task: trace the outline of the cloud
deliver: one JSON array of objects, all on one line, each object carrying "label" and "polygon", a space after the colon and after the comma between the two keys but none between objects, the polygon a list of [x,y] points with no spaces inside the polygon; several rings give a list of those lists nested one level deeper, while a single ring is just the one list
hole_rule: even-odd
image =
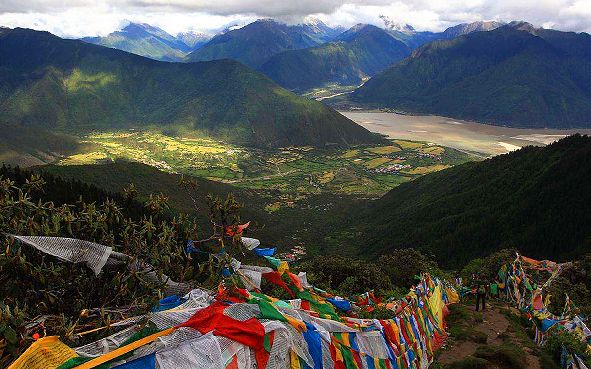
[{"label": "cloud", "polygon": [[[77,0],[3,0],[0,12],[24,13],[31,12],[59,12],[75,8],[88,8],[97,4],[123,10],[142,10],[160,12],[181,12],[204,13],[223,15],[246,14],[250,13],[274,17],[279,16],[298,15],[303,16],[315,13],[323,13],[328,14],[334,12],[346,2],[339,0],[300,0],[296,1],[268,0],[133,0],[113,0],[107,1]],[[352,0],[356,5],[388,5],[392,0]]]},{"label": "cloud", "polygon": [[12,27],[17,26],[48,30],[61,36],[78,37],[89,35],[103,35],[120,28],[124,20],[149,23],[172,33],[190,29],[203,30],[216,30],[231,24],[243,24],[261,17],[270,17],[290,23],[300,22],[306,16],[313,15],[332,25],[350,26],[359,23],[368,23],[383,26],[380,15],[384,15],[401,24],[410,24],[418,30],[438,31],[459,23],[481,20],[525,20],[535,25],[570,31],[591,31],[591,0],[375,0],[150,0],[2,0],[0,7],[0,24]]}]

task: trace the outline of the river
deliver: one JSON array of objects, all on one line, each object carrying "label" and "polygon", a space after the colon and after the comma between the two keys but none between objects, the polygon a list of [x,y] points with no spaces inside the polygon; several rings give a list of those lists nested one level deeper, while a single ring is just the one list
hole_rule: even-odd
[{"label": "river", "polygon": [[389,137],[410,140],[423,141],[454,148],[464,151],[477,152],[490,156],[505,153],[529,145],[545,145],[571,134],[578,133],[591,135],[591,129],[569,129],[565,130],[553,129],[531,129],[511,128],[477,123],[436,116],[413,116],[382,112],[359,112],[341,111],[342,114],[371,131],[383,134]]}]

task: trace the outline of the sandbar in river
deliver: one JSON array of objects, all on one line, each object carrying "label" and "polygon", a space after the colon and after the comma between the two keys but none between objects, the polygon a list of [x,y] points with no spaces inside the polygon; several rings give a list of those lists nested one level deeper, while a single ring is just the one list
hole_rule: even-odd
[{"label": "sandbar in river", "polygon": [[413,116],[382,112],[359,112],[341,111],[342,114],[371,131],[386,135],[391,138],[422,141],[450,147],[465,151],[476,152],[488,155],[499,155],[529,145],[545,145],[572,134],[578,133],[591,135],[591,129],[527,129],[496,126],[436,116]]}]

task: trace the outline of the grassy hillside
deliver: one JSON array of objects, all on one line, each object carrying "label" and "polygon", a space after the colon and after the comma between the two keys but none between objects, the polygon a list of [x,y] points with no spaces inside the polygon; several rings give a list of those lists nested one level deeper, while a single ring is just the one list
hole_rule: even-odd
[{"label": "grassy hillside", "polygon": [[359,248],[364,255],[376,255],[385,253],[394,248],[411,247],[433,252],[442,266],[449,268],[457,267],[476,257],[484,256],[502,248],[515,247],[526,255],[539,259],[564,260],[575,259],[589,250],[591,241],[591,137],[576,135],[565,138],[546,147],[527,147],[511,153],[494,157],[481,162],[471,162],[425,176],[395,188],[355,218],[350,224],[364,224],[358,229],[360,237]]},{"label": "grassy hillside", "polygon": [[179,61],[189,53],[198,47],[187,45],[183,40],[178,39],[159,28],[144,24],[131,23],[120,31],[116,31],[104,37],[87,37],[82,39],[83,41],[95,44],[114,48],[157,60],[166,61]]},{"label": "grassy hillside", "polygon": [[[178,185],[181,175],[164,172],[150,166],[140,163],[123,161],[101,165],[70,165],[66,166],[48,165],[30,168],[30,170],[53,174],[67,180],[78,180],[89,183],[110,192],[121,192],[133,183],[139,194],[139,198],[144,201],[148,199],[150,194],[157,194],[162,193],[167,196],[174,211],[188,213],[195,213],[195,208],[188,191]],[[264,205],[262,198],[252,190],[242,189],[218,182],[211,181],[203,178],[194,178],[198,184],[197,190],[193,195],[198,201],[197,206],[202,209],[207,207],[205,199],[208,194],[225,198],[227,193],[232,192],[242,201],[251,204],[247,212],[256,214],[261,212]]]},{"label": "grassy hillside", "polygon": [[411,49],[403,43],[395,39],[385,31],[377,27],[369,25],[360,25],[349,31],[342,34],[337,41],[306,49],[285,51],[269,58],[259,69],[280,85],[288,89],[303,91],[316,87],[320,87],[330,83],[337,83],[343,85],[358,85],[365,78],[372,76],[396,62],[410,55]]},{"label": "grassy hillside", "polygon": [[45,32],[40,32],[24,29],[3,29],[0,36],[0,126],[28,126],[54,130],[99,129],[153,125],[177,125],[197,134],[210,135],[239,144],[268,147],[333,143],[345,144],[367,142],[382,142],[376,136],[323,104],[302,98],[281,88],[265,76],[235,61],[227,60],[203,63],[163,63],[120,51],[73,40],[64,40]]},{"label": "grassy hillside", "polygon": [[313,26],[305,25],[288,26],[268,19],[256,21],[238,29],[232,30],[217,36],[187,56],[185,60],[189,62],[202,61],[207,61],[227,58],[237,60],[250,66],[257,67],[267,58],[282,51],[306,48],[315,46],[325,42],[336,35],[334,31],[322,24]]},{"label": "grassy hillside", "polygon": [[589,48],[588,35],[577,35],[553,31],[547,39],[509,25],[487,32],[477,32],[448,41],[437,41],[426,44],[414,51],[411,57],[398,63],[372,78],[350,96],[350,100],[369,106],[388,107],[410,112],[442,115],[455,118],[480,121],[486,123],[526,127],[567,127],[591,125],[591,59],[588,52]]},{"label": "grassy hillside", "polygon": [[64,156],[75,154],[86,149],[88,145],[84,143],[80,143],[78,139],[67,134],[57,133],[34,127],[20,126],[4,126],[0,125],[0,165],[3,163],[26,167],[34,165],[38,165],[59,160]]}]

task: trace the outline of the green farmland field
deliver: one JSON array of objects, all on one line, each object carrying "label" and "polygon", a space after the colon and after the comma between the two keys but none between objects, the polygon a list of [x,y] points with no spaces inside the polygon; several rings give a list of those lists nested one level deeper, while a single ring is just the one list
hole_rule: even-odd
[{"label": "green farmland field", "polygon": [[128,130],[124,131],[95,132],[81,136],[79,140],[85,144],[86,151],[61,158],[58,165],[74,165],[103,163],[118,160],[138,161],[168,172],[193,175],[252,189],[276,189],[286,193],[306,195],[327,192],[338,194],[358,194],[372,197],[381,195],[393,187],[427,173],[475,159],[468,154],[452,149],[427,143],[398,140],[392,141],[390,146],[363,146],[347,147],[329,146],[320,148],[304,147],[290,147],[268,150],[240,147],[211,139],[169,136],[154,130],[141,131]]}]

